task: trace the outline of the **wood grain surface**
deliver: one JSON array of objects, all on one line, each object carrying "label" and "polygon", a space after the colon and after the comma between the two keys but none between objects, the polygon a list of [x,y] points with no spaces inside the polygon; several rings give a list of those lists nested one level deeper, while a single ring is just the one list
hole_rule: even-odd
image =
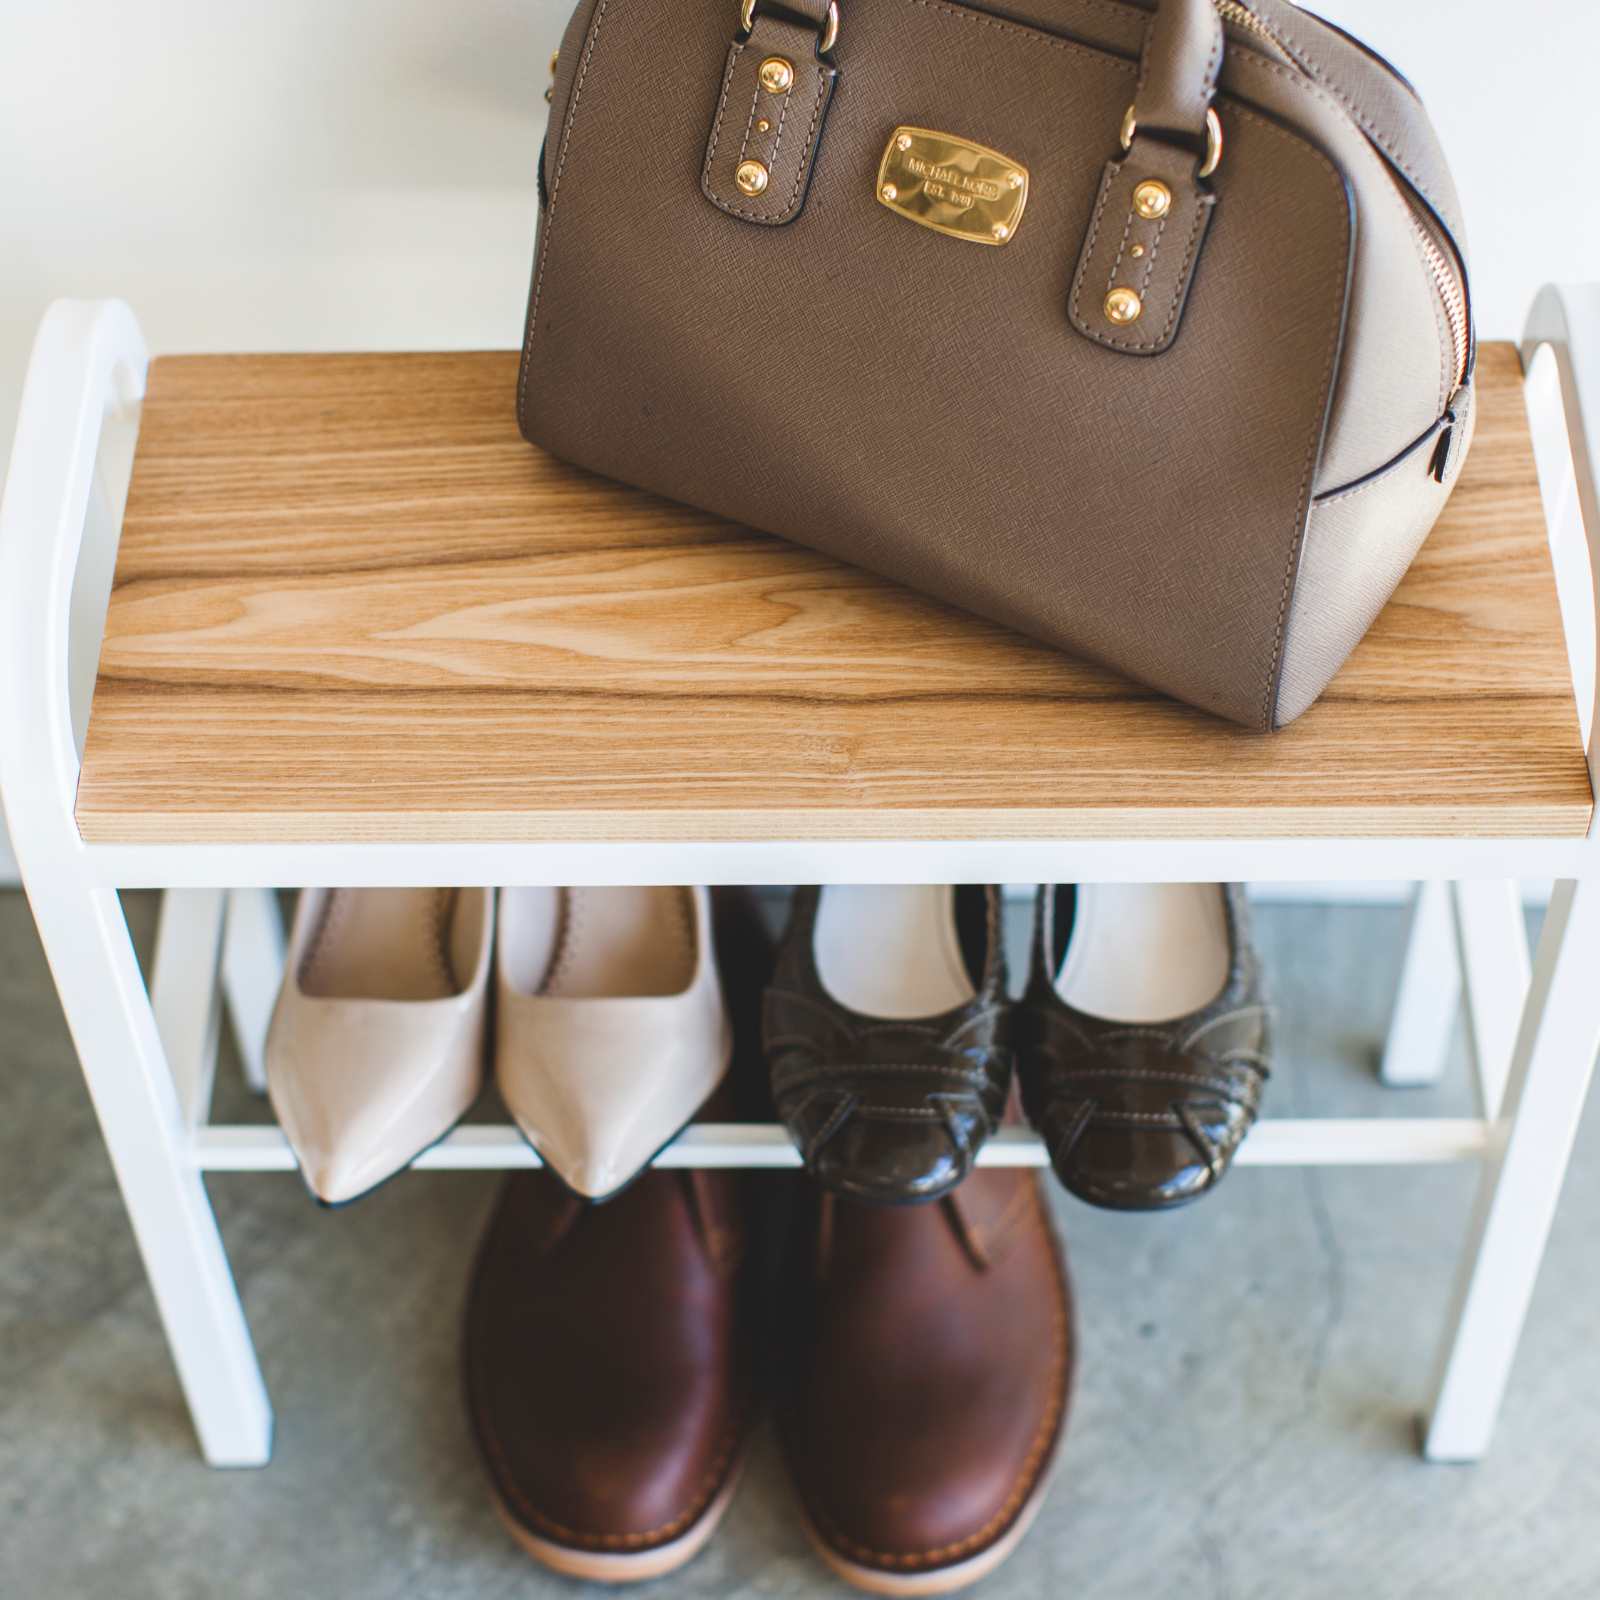
[{"label": "wood grain surface", "polygon": [[1287,731],[1269,738],[1231,728],[1096,669],[819,555],[570,469],[524,444],[512,419],[515,354],[169,357],[152,364],[82,769],[76,815],[90,842],[469,839],[994,838],[1582,835],[1592,810],[1514,350],[1484,349],[1478,440],[1451,505],[1398,594],[1320,704]]}]

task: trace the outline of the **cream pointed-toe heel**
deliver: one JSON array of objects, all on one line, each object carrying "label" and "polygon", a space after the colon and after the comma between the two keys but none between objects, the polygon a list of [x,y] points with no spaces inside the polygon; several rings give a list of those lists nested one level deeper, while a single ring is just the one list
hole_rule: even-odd
[{"label": "cream pointed-toe heel", "polygon": [[451,1129],[478,1096],[483,1082],[483,1047],[494,906],[488,889],[307,889],[299,900],[284,978],[269,1031],[266,1053],[270,1098],[309,1189],[323,1203],[336,1206],[357,1198],[403,1168]]},{"label": "cream pointed-toe heel", "polygon": [[725,1075],[731,1051],[731,1032],[714,959],[709,895],[704,887],[501,889],[497,965],[497,1079],[502,1096],[522,1133],[568,1187],[586,1198],[604,1198],[624,1187],[693,1116]]}]

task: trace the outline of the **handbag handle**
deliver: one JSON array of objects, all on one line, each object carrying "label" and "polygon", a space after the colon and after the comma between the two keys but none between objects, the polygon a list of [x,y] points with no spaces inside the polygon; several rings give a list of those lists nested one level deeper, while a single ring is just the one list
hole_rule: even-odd
[{"label": "handbag handle", "polygon": [[[1220,15],[1212,0],[1157,0],[1145,42],[1134,102],[1123,122],[1122,137],[1125,150],[1139,128],[1188,142],[1206,141],[1207,155],[1203,176],[1209,176],[1220,156],[1220,129],[1211,108],[1222,63],[1224,36]],[[777,0],[779,8],[807,18],[818,30],[816,53],[820,61],[828,58],[840,34],[839,0]],[[740,33],[748,36],[754,24],[759,0],[739,0]]]},{"label": "handbag handle", "polygon": [[[1125,150],[1139,129],[1193,143],[1204,141],[1207,154],[1202,176],[1209,176],[1220,157],[1220,127],[1211,108],[1222,63],[1224,39],[1221,17],[1212,0],[1158,0],[1146,36],[1134,102],[1123,121],[1122,138]],[[781,9],[803,16],[818,29],[817,57],[829,58],[840,32],[839,0],[776,0]],[[740,30],[747,35],[753,26],[758,0],[740,0]]]},{"label": "handbag handle", "polygon": [[1212,104],[1222,64],[1225,36],[1214,0],[1158,0],[1147,30],[1134,97],[1122,120],[1122,156],[1108,163],[1068,299],[1069,320],[1083,336],[1104,349],[1137,358],[1160,356],[1175,342],[1218,196],[1208,181],[1222,160],[1222,125]]},{"label": "handbag handle", "polygon": [[[1110,350],[1141,356],[1161,354],[1175,340],[1217,195],[1208,181],[1222,157],[1222,128],[1212,104],[1223,60],[1224,32],[1216,0],[1153,0],[1134,93],[1121,124],[1122,155],[1108,163],[1068,300],[1069,319],[1085,337]],[[700,181],[705,198],[729,215],[759,226],[779,226],[794,219],[804,204],[817,145],[839,70],[830,54],[840,34],[839,0],[737,0],[739,28],[730,50]],[[780,94],[811,110],[804,138],[782,140],[783,118],[755,116],[763,97]],[[744,140],[722,139],[723,112],[730,104],[751,106]],[[1004,244],[1014,230],[1015,218],[986,230],[982,243]],[[889,205],[898,193],[880,174],[880,198]],[[1027,183],[1019,170],[1010,181]]]},{"label": "handbag handle", "polygon": [[1138,129],[1192,143],[1206,140],[1208,176],[1220,155],[1220,134],[1211,108],[1222,63],[1224,38],[1220,14],[1212,0],[1160,0],[1147,31],[1134,102],[1124,123],[1123,142],[1126,149]]}]

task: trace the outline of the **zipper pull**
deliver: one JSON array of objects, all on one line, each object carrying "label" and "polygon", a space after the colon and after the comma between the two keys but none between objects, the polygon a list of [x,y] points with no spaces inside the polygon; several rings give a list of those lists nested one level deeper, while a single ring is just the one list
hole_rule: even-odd
[{"label": "zipper pull", "polygon": [[1457,409],[1464,392],[1464,387],[1454,392],[1446,408],[1441,429],[1429,462],[1429,475],[1441,485],[1446,481],[1451,465],[1457,421]]}]

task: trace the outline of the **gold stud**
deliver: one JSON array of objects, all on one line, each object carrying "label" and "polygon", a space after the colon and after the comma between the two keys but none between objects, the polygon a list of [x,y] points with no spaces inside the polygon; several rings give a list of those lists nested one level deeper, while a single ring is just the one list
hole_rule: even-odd
[{"label": "gold stud", "polygon": [[1143,307],[1140,296],[1134,290],[1124,287],[1112,289],[1106,298],[1104,308],[1107,319],[1118,326],[1125,326],[1136,322],[1142,314]]},{"label": "gold stud", "polygon": [[743,193],[750,196],[760,195],[768,185],[769,177],[768,169],[759,161],[747,160],[738,164],[735,175],[736,184]]},{"label": "gold stud", "polygon": [[1141,244],[1135,244],[1131,246],[1129,253],[1132,258],[1137,259],[1142,258],[1145,254],[1145,247]]},{"label": "gold stud", "polygon": [[757,119],[756,126],[757,131],[763,133],[770,131],[771,125],[770,121],[765,118]]},{"label": "gold stud", "polygon": [[913,141],[910,135],[901,133],[896,140],[896,147],[902,151],[910,149]]},{"label": "gold stud", "polygon": [[1170,189],[1163,183],[1157,180],[1146,180],[1137,185],[1133,194],[1134,209],[1140,217],[1149,220],[1157,220],[1166,216],[1171,208],[1172,196]]},{"label": "gold stud", "polygon": [[896,186],[892,183],[887,183],[882,186],[881,193],[882,199],[889,202],[895,201],[898,196],[898,191]]},{"label": "gold stud", "polygon": [[1025,180],[1022,172],[1012,171],[1008,177],[1008,185],[1013,191],[1021,188]]},{"label": "gold stud", "polygon": [[1009,237],[1010,231],[1009,227],[1005,224],[1001,223],[996,223],[991,230],[994,238],[998,241],[1003,242]]},{"label": "gold stud", "polygon": [[781,94],[788,91],[794,80],[794,67],[790,61],[780,56],[771,56],[762,61],[758,70],[758,78],[762,88],[773,94]]}]

